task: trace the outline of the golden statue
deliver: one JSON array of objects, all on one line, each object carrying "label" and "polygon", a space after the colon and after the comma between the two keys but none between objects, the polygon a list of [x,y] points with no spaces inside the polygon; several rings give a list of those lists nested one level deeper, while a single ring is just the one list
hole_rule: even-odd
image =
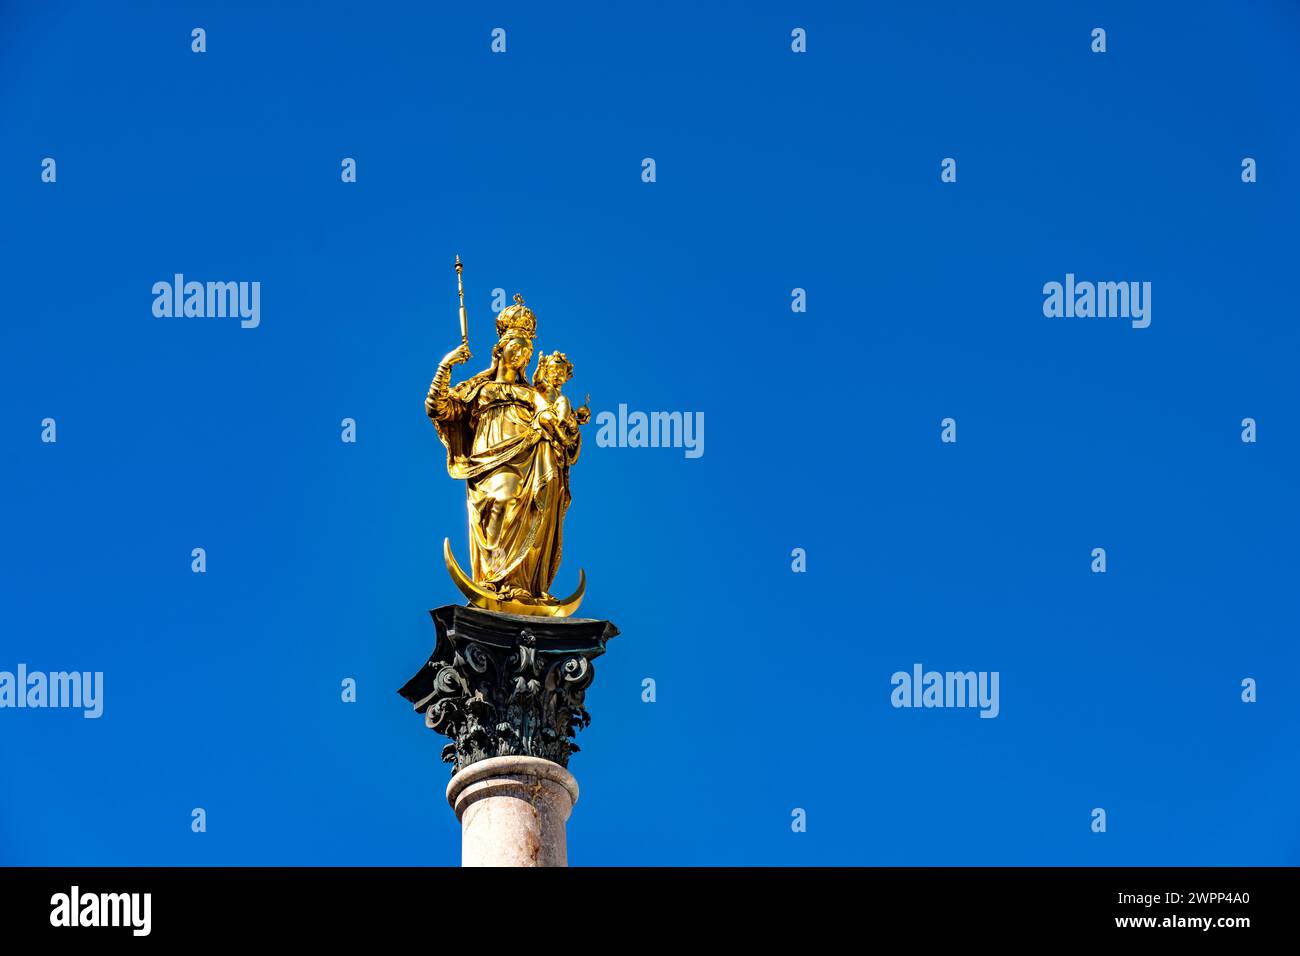
[{"label": "golden statue", "polygon": [[473,605],[491,610],[530,615],[565,617],[575,612],[585,593],[585,572],[580,571],[578,588],[570,597],[558,599],[548,593],[561,560],[563,520],[570,501],[569,468],[577,460],[581,443],[579,427],[591,418],[587,405],[574,409],[560,390],[574,369],[562,352],[540,356],[530,385],[526,373],[536,333],[536,317],[519,296],[496,316],[497,340],[489,367],[452,388],[451,368],[470,359],[461,289],[462,344],[443,357],[427,394],[425,408],[447,450],[447,469],[452,478],[466,481],[470,539],[470,576],[455,562],[449,538],[444,541],[444,560],[453,580]]}]

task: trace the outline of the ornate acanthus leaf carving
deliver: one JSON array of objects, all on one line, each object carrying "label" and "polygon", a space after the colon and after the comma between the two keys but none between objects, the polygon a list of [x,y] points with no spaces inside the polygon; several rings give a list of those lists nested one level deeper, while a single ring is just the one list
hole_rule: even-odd
[{"label": "ornate acanthus leaf carving", "polygon": [[461,606],[448,606],[431,611],[438,631],[438,642],[425,667],[398,692],[424,714],[427,727],[452,739],[442,750],[443,760],[453,764],[453,773],[477,761],[495,756],[522,755],[539,757],[566,766],[570,755],[580,749],[571,738],[591,723],[584,699],[596,673],[591,660],[604,653],[606,641],[619,632],[610,622],[555,618],[544,621]]}]

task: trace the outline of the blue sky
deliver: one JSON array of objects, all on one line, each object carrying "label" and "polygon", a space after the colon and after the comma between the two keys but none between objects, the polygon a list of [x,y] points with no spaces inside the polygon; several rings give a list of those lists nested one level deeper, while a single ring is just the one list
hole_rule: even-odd
[{"label": "blue sky", "polygon": [[[440,563],[444,535],[466,553],[463,497],[421,403],[439,358],[459,341],[452,256],[463,257],[474,372],[491,351],[491,290],[522,293],[539,317],[538,347],[566,351],[594,408],[703,412],[706,450],[597,448],[592,430],[576,467],[558,593],[588,573],[584,616],[612,619],[623,631],[600,661],[573,770],[583,791],[568,828],[572,864],[1298,864],[1297,349],[1294,285],[1300,20],[1293,4],[646,4],[28,4],[0,11],[0,218],[6,233],[0,378],[3,518],[0,669],[104,671],[104,714],[0,709],[0,862],[15,864],[455,864],[460,849],[437,738],[395,693],[433,647],[428,609],[460,599]],[[890,707],[890,675],[914,665],[1000,673],[1000,714]],[[153,317],[151,285],[173,277],[261,282],[261,323]],[[1083,280],[1152,282],[1152,323],[1044,317],[1042,286],[1071,272]],[[939,182],[942,158],[957,159],[957,183]],[[1258,183],[1241,182],[1242,157],[1258,160]],[[357,159],[357,183],[340,182],[341,158]],[[192,548],[206,548],[208,572],[190,573]],[[1092,28],[1107,29],[1107,53],[1089,51]],[[807,29],[808,53],[790,51],[792,28]],[[1093,548],[1107,549],[1107,573],[1089,572]],[[958,442],[939,442],[944,417],[958,421]],[[339,440],[343,417],[357,420],[357,444]],[[192,28],[207,30],[207,53],[190,52]],[[207,810],[207,833],[190,832],[192,808]],[[344,677],[358,681],[357,703],[339,701]],[[1258,442],[1240,441],[1242,418],[1258,421]],[[489,51],[494,27],[507,30],[507,53]],[[807,289],[807,313],[790,311],[793,288]],[[42,158],[57,160],[57,182],[41,183]],[[791,573],[794,547],[807,549],[807,573]],[[43,418],[57,420],[57,443],[40,441]],[[1257,703],[1239,699],[1245,677],[1258,681]]]}]

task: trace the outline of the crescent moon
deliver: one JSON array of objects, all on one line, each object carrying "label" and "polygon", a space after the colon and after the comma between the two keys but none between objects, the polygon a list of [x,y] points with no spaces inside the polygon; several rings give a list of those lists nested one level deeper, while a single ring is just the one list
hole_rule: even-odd
[{"label": "crescent moon", "polygon": [[455,584],[472,605],[489,610],[529,616],[567,617],[577,610],[585,595],[585,571],[580,569],[580,578],[576,591],[566,598],[550,601],[529,601],[503,598],[478,586],[461,568],[454,557],[449,538],[444,538],[444,560],[448,571]]}]

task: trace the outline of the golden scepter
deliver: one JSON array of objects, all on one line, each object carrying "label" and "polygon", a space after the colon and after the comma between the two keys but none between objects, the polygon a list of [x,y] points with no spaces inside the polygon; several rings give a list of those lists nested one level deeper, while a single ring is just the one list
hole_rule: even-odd
[{"label": "golden scepter", "polygon": [[464,300],[463,284],[461,279],[462,269],[462,264],[458,254],[455,256],[455,269],[457,276],[459,300],[459,309],[460,329],[462,337],[462,344],[467,346],[467,317]]}]

